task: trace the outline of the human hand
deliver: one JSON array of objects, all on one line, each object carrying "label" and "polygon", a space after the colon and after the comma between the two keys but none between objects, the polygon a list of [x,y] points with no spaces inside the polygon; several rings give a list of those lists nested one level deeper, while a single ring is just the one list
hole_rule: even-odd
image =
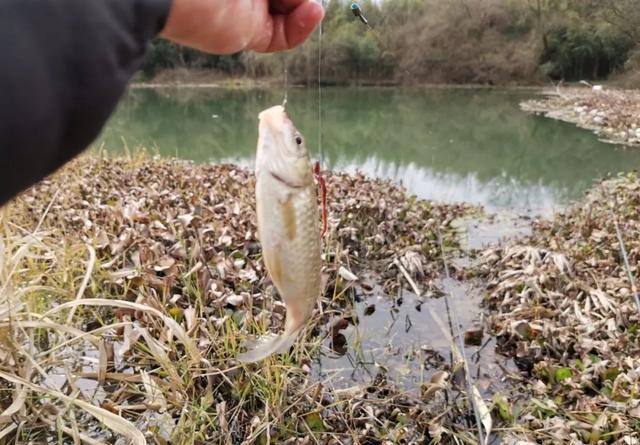
[{"label": "human hand", "polygon": [[304,42],[323,18],[324,11],[321,5],[313,1],[303,0],[173,0],[168,20],[160,36],[180,44],[214,54],[229,54],[247,50],[259,52],[270,52],[281,51],[293,48]]}]

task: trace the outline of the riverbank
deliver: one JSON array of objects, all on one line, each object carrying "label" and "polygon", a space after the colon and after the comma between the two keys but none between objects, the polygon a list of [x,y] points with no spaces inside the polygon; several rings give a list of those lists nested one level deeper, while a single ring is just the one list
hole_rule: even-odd
[{"label": "riverbank", "polygon": [[[284,72],[273,75],[267,75],[258,77],[231,75],[213,70],[205,70],[176,68],[163,70],[151,77],[144,76],[140,73],[130,84],[130,88],[136,89],[143,88],[211,88],[240,89],[255,89],[278,88],[284,87],[285,79]],[[346,78],[342,79],[322,78],[323,87],[342,86],[385,87],[397,87],[402,85],[399,81],[392,79],[362,78]],[[308,87],[317,88],[317,78],[301,79],[287,78],[288,87]]]},{"label": "riverbank", "polygon": [[605,181],[593,188],[583,201],[550,220],[536,220],[532,235],[483,251],[473,276],[484,280],[487,290],[485,302],[492,334],[497,336],[498,351],[513,358],[520,371],[520,381],[510,393],[496,397],[497,412],[514,438],[531,443],[604,443],[627,444],[640,442],[640,399],[639,395],[640,367],[639,326],[640,310],[635,301],[636,290],[627,273],[616,233],[616,221],[625,244],[632,275],[636,275],[640,249],[640,241],[636,235],[640,229],[640,178],[635,174],[626,174]]},{"label": "riverbank", "polygon": [[[481,209],[462,204],[436,204],[411,197],[391,182],[328,172],[329,233],[324,243],[324,291],[319,309],[293,351],[246,367],[235,362],[242,341],[252,335],[282,329],[285,310],[264,272],[256,235],[252,172],[232,165],[200,164],[138,155],[124,160],[84,156],[23,194],[0,213],[0,325],[0,378],[5,391],[0,392],[0,438],[44,439],[58,433],[83,441],[115,442],[123,436],[153,444],[250,443],[324,444],[459,443],[475,443],[475,428],[459,357],[452,346],[447,354],[438,351],[434,339],[447,329],[436,316],[417,346],[400,348],[388,339],[378,349],[398,349],[399,363],[366,348],[356,329],[387,304],[393,315],[386,324],[402,324],[407,333],[415,323],[401,304],[426,313],[452,286],[443,286],[443,249],[453,277],[460,285],[458,304],[465,319],[477,312],[481,322],[465,332],[467,358],[481,364],[473,372],[481,394],[475,401],[492,414],[491,434],[507,443],[637,443],[640,438],[640,352],[638,348],[640,317],[619,253],[613,221],[619,221],[633,272],[639,258],[640,240],[639,179],[634,173],[614,178],[595,187],[583,201],[550,220],[534,220],[532,233],[485,249],[462,249],[458,221],[481,216]],[[323,356],[339,356],[346,347],[357,351],[351,366],[371,369],[368,380],[343,387],[319,371]],[[501,366],[499,375],[483,367],[482,355],[494,348],[513,365]],[[413,367],[420,369],[416,389],[403,388],[393,376]],[[482,295],[484,311],[471,303],[475,291]]]},{"label": "riverbank", "polygon": [[[399,287],[418,288],[424,299],[441,294],[436,278],[443,274],[442,247],[448,257],[460,251],[452,221],[478,210],[466,205],[436,205],[407,196],[403,190],[386,181],[368,179],[360,175],[328,174],[330,229],[324,244],[324,292],[318,313],[293,353],[271,358],[257,365],[241,366],[235,359],[242,341],[251,335],[281,330],[286,310],[266,278],[256,237],[252,172],[230,165],[207,165],[141,156],[129,159],[83,157],[29,190],[1,212],[0,276],[4,285],[0,294],[0,380],[5,390],[0,393],[0,437],[43,440],[57,433],[83,441],[115,442],[124,435],[138,444],[144,439],[153,444],[236,443],[418,443],[439,436],[445,442],[474,435],[463,384],[450,377],[457,362],[436,361],[416,391],[405,391],[392,382],[384,363],[377,363],[375,379],[345,388],[335,388],[331,379],[315,378],[316,357],[345,347],[341,332],[359,323],[355,308],[374,298],[396,302]],[[410,360],[422,360],[426,352],[416,351]]]},{"label": "riverbank", "polygon": [[237,89],[267,88],[276,86],[283,83],[283,80],[269,77],[259,78],[253,78],[246,76],[232,76],[212,70],[205,70],[183,69],[178,68],[163,70],[151,77],[143,76],[141,72],[130,83],[129,88],[135,89],[148,88],[214,88]]},{"label": "riverbank", "polygon": [[[284,86],[284,72],[273,75],[254,76],[242,75],[233,75],[219,71],[208,69],[184,68],[162,69],[152,76],[146,76],[142,73],[137,73],[130,83],[130,88],[224,88],[233,89],[278,88]],[[532,79],[520,81],[500,82],[437,82],[426,80],[421,81],[414,79],[408,81],[402,79],[369,77],[346,77],[336,78],[327,76],[322,78],[322,85],[326,87],[339,86],[346,86],[412,88],[436,88],[495,89],[537,91],[544,91],[548,83],[542,79]],[[623,78],[612,78],[601,83],[607,88],[618,89],[633,88],[638,82],[628,81]],[[289,77],[288,81],[290,87],[302,87],[317,88],[317,77],[293,79]],[[565,89],[580,91],[584,90],[583,84],[579,82],[564,82]]]},{"label": "riverbank", "polygon": [[525,111],[568,122],[596,133],[600,139],[606,142],[636,147],[640,146],[640,90],[627,90],[603,88],[602,90],[582,87],[560,88],[554,91],[547,91],[544,99],[529,100],[521,104],[521,108]]}]

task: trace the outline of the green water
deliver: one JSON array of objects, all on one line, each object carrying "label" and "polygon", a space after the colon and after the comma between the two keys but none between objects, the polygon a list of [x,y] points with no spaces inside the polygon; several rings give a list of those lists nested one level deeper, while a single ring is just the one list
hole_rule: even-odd
[{"label": "green water", "polygon": [[[415,90],[360,88],[325,88],[322,94],[322,142],[325,168],[346,171],[360,170],[369,174],[395,179],[420,197],[442,201],[464,201],[481,204],[490,209],[508,209],[520,211],[550,211],[577,199],[597,179],[608,173],[634,169],[640,166],[640,150],[628,150],[600,142],[591,133],[568,124],[528,115],[518,109],[519,101],[534,96],[534,92],[460,89],[437,89]],[[244,91],[209,88],[163,90],[129,90],[98,141],[111,151],[121,152],[125,144],[131,149],[141,145],[167,155],[202,161],[225,161],[252,167],[257,135],[257,114],[264,108],[282,102],[282,91]],[[306,138],[313,157],[318,159],[321,154],[318,148],[318,90],[291,88],[287,107],[291,117]]]}]

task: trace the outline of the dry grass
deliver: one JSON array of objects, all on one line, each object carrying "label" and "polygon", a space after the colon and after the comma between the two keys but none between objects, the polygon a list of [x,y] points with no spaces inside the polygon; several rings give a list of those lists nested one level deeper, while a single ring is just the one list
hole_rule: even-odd
[{"label": "dry grass", "polygon": [[639,341],[640,309],[635,302],[637,290],[626,269],[616,231],[617,222],[627,252],[632,276],[637,276],[640,245],[638,235],[640,228],[640,178],[635,174],[626,174],[604,182],[592,190],[584,201],[550,221],[537,221],[532,236],[484,252],[477,273],[487,284],[488,293],[486,303],[491,315],[490,322],[501,352],[512,357],[520,370],[522,382],[501,400],[501,417],[511,427],[511,439],[539,443],[636,444],[640,442],[640,352]]},{"label": "dry grass", "polygon": [[[241,366],[235,360],[241,341],[249,335],[281,329],[285,310],[265,276],[255,235],[252,174],[232,166],[201,166],[137,155],[127,159],[82,158],[26,192],[0,213],[0,436],[2,443],[153,443],[157,444],[306,443],[423,443],[431,439],[443,442],[474,443],[474,421],[468,417],[467,399],[445,372],[438,374],[417,393],[404,393],[387,381],[383,371],[368,385],[335,391],[330,381],[317,381],[312,375],[313,360],[326,346],[325,337],[331,336],[336,318],[348,320],[355,291],[369,293],[375,284],[391,293],[408,282],[393,264],[400,265],[421,289],[435,291],[433,281],[442,271],[436,231],[442,232],[447,253],[458,249],[450,222],[470,210],[465,206],[438,206],[406,197],[404,191],[388,183],[357,176],[329,175],[331,229],[325,245],[326,293],[303,339],[288,354],[272,357],[257,365]],[[344,269],[357,276],[375,276],[375,282],[349,281]]]},{"label": "dry grass", "polygon": [[531,22],[530,12],[525,2],[509,2],[494,0],[434,1],[425,1],[424,12],[395,32],[395,45],[398,49],[398,74],[404,82],[414,82],[418,79],[432,83],[444,83],[504,85],[536,82],[540,81],[537,61],[542,45]]}]

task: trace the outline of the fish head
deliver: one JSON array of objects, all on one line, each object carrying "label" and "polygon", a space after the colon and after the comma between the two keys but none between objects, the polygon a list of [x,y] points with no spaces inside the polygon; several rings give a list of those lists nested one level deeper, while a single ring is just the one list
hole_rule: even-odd
[{"label": "fish head", "polygon": [[259,131],[256,162],[256,170],[268,172],[280,178],[293,185],[300,187],[308,185],[312,180],[310,159],[303,135],[297,129],[287,114],[283,106],[277,105],[262,111],[259,115]]}]

